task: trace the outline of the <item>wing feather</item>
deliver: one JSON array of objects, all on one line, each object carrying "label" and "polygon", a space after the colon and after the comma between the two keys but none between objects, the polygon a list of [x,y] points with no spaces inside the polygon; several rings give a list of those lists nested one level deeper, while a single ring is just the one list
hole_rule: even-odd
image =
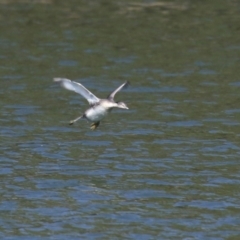
[{"label": "wing feather", "polygon": [[127,87],[130,83],[127,81],[124,83],[111,93],[108,97],[109,100],[113,101],[114,99],[114,97],[116,94],[117,93],[122,90],[122,89]]},{"label": "wing feather", "polygon": [[77,82],[72,81],[68,79],[62,78],[54,78],[53,81],[56,82],[60,83],[60,85],[64,88],[68,90],[73,91],[81,95],[88,101],[90,105],[93,105],[100,101],[100,99],[98,98],[81,84]]}]

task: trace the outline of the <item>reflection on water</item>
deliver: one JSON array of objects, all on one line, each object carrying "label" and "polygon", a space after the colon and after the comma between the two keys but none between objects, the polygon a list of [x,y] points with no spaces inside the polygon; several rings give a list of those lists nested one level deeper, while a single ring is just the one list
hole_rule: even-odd
[{"label": "reflection on water", "polygon": [[[2,186],[0,193],[1,226],[0,237],[6,239],[237,239],[239,235],[239,151],[239,63],[239,4],[235,2],[224,2],[221,9],[213,3],[164,3],[112,2],[108,1],[92,2],[59,1],[58,6],[51,1],[19,2],[0,1],[0,33],[0,74],[2,86],[0,90],[1,121],[0,136],[0,175]],[[52,81],[52,77],[66,77],[80,82],[100,97],[105,97],[122,82],[128,80],[132,84],[127,90],[118,94],[116,100],[125,102],[130,107],[129,111],[114,110],[102,123],[97,131],[90,131],[88,122],[82,120],[73,126],[68,126],[69,121],[82,113],[87,107],[86,101],[78,95],[55,86]]]}]

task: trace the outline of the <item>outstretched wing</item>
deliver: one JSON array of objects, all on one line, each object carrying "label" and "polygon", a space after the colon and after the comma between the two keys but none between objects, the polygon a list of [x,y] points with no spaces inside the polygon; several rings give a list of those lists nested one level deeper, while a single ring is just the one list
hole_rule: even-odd
[{"label": "outstretched wing", "polygon": [[114,96],[117,95],[115,94],[124,88],[126,88],[129,84],[129,83],[127,80],[125,83],[120,86],[115,90],[108,96],[108,99],[112,101],[114,100]]},{"label": "outstretched wing", "polygon": [[56,82],[60,83],[60,85],[64,88],[68,90],[73,91],[83,96],[88,101],[90,105],[94,105],[96,103],[100,101],[100,99],[98,98],[87,89],[81,84],[70,80],[69,79],[61,78],[54,78],[53,81]]}]

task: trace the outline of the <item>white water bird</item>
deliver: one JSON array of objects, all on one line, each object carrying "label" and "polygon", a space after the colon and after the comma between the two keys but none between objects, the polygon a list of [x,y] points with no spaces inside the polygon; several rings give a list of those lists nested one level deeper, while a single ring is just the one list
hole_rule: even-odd
[{"label": "white water bird", "polygon": [[53,81],[58,83],[64,88],[68,90],[73,91],[83,96],[89,103],[91,107],[86,110],[83,115],[69,122],[70,125],[83,118],[85,118],[89,121],[92,122],[91,127],[92,130],[96,129],[99,125],[101,120],[114,108],[116,108],[129,109],[125,103],[123,102],[116,102],[114,101],[114,97],[116,94],[118,92],[129,85],[128,81],[124,83],[111,93],[107,98],[108,99],[100,99],[97,97],[87,89],[81,84],[77,82],[72,81],[68,79],[62,78],[54,78]]}]

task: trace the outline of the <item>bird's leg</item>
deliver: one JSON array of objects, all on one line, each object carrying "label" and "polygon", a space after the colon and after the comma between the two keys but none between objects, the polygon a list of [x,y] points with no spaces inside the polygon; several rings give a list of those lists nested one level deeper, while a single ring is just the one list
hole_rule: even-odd
[{"label": "bird's leg", "polygon": [[91,127],[89,127],[93,130],[94,130],[99,126],[100,122],[101,121],[91,124]]},{"label": "bird's leg", "polygon": [[82,114],[81,116],[69,122],[69,125],[71,125],[82,118],[83,116]]}]

